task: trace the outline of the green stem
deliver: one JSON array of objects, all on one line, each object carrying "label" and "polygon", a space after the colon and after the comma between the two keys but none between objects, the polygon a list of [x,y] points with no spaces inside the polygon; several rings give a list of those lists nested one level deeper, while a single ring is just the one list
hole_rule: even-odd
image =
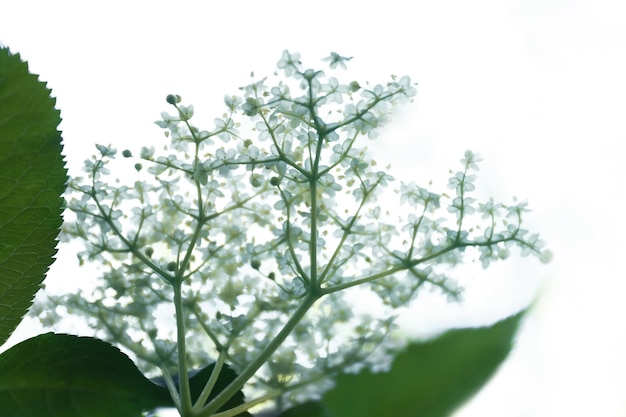
[{"label": "green stem", "polygon": [[213,417],[233,417],[237,416],[246,411],[254,406],[270,400],[280,395],[282,393],[279,391],[275,391],[271,393],[250,401],[244,403],[238,406],[223,412],[218,413],[213,415]]},{"label": "green stem", "polygon": [[138,246],[133,244],[131,241],[124,236],[110,216],[107,215],[97,196],[95,184],[95,178],[92,183],[92,187],[90,195],[91,197],[106,223],[110,226],[113,232],[132,253],[167,283],[171,285],[171,276],[165,271],[150,260],[145,254],[141,252]]},{"label": "green stem", "polygon": [[295,266],[296,271],[302,278],[305,282],[310,283],[310,278],[309,276],[301,265],[297,255],[295,251],[291,237],[291,204],[285,195],[282,189],[280,189],[281,196],[286,206],[286,213],[287,217],[285,235],[286,233],[287,243],[288,249]]},{"label": "green stem", "polygon": [[331,257],[328,263],[322,272],[319,280],[321,283],[328,280],[328,277],[332,268],[334,267],[335,261],[352,230],[357,221],[361,211],[365,204],[369,196],[380,183],[382,178],[379,178],[377,182],[369,189],[368,189],[363,186],[363,198],[360,203],[359,206],[347,226],[343,227],[344,231],[341,239]]},{"label": "green stem", "polygon": [[404,264],[399,264],[385,271],[370,275],[369,276],[352,281],[341,284],[336,285],[322,289],[322,293],[325,295],[337,292],[356,286],[379,279],[383,277],[388,276],[400,271],[408,269],[408,267]]},{"label": "green stem", "polygon": [[209,379],[206,384],[196,402],[193,407],[193,412],[195,413],[199,412],[207,401],[216,383],[224,365],[226,357],[225,351],[220,351],[218,358],[214,366]]},{"label": "green stem", "polygon": [[317,167],[314,167],[314,171],[311,176],[310,182],[311,214],[311,234],[309,246],[310,266],[310,270],[309,274],[310,280],[310,288],[316,291],[319,285],[317,270],[317,212],[318,208],[317,197],[317,174],[316,176]]},{"label": "green stem", "polygon": [[279,332],[266,346],[256,359],[249,364],[241,373],[198,414],[198,417],[207,417],[211,416],[242,388],[247,381],[252,378],[261,366],[267,362],[274,352],[278,349],[311,307],[319,298],[319,294],[307,293],[302,302],[294,312],[291,317]]},{"label": "green stem", "polygon": [[188,373],[186,353],[186,342],[185,338],[186,332],[183,307],[182,294],[182,275],[182,271],[179,270],[176,277],[176,281],[174,285],[174,300],[176,316],[177,332],[178,360],[179,386],[179,390],[181,409],[181,417],[188,417],[192,416],[192,404]]},{"label": "green stem", "polygon": [[[404,270],[409,270],[418,265],[434,259],[454,250],[469,247],[495,246],[500,243],[511,241],[524,242],[514,236],[491,241],[473,242],[470,241],[458,243],[456,242],[436,252],[421,258],[409,260],[405,260],[398,264],[384,271],[345,283],[323,288],[320,295],[325,295],[337,292],[388,276]],[[424,281],[428,281],[426,278]]]},{"label": "green stem", "polygon": [[180,397],[170,372],[167,366],[162,366],[161,369],[165,382],[171,397],[174,403],[176,408],[181,416],[183,412],[180,401]]}]

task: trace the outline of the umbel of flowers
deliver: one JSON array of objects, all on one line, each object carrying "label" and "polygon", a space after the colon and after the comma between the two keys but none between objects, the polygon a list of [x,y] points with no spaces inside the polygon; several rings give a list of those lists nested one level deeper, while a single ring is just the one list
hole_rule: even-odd
[{"label": "umbel of flowers", "polygon": [[[171,111],[162,113],[157,125],[164,129],[167,143],[120,152],[122,157],[110,146],[97,145],[98,154],[85,162],[86,176],[71,178],[68,206],[75,217],[64,226],[65,239],[81,238],[85,246],[78,258],[100,265],[102,276],[93,292],[65,296],[61,301],[71,313],[85,315],[98,331],[98,335],[132,353],[146,372],[162,371],[180,410],[190,406],[183,383],[179,394],[173,385],[171,374],[187,375],[188,369],[215,361],[217,372],[227,362],[240,373],[234,383],[204,408],[207,413],[218,409],[235,391],[245,386],[252,399],[300,400],[322,392],[330,375],[347,368],[384,366],[400,342],[392,336],[394,309],[410,304],[423,289],[436,289],[452,300],[459,299],[462,289],[447,271],[468,256],[477,257],[485,268],[493,261],[508,257],[512,246],[547,261],[540,239],[521,227],[525,203],[477,202],[472,196],[479,155],[467,151],[449,182],[449,194],[438,193],[410,182],[398,185],[396,206],[403,205],[404,217],[380,208],[379,195],[395,178],[377,166],[362,143],[376,137],[396,106],[410,101],[417,92],[409,77],[392,77],[388,83],[372,85],[351,80],[346,83],[322,70],[303,68],[299,54],[284,51],[273,79],[263,78],[241,88],[241,94],[224,96],[225,112],[206,129],[195,123],[193,108],[176,95],[167,95]],[[354,286],[373,293],[380,301],[376,314],[356,314],[348,297]],[[327,59],[331,73],[345,68],[348,58],[332,53]],[[125,162],[135,170],[121,179],[110,173],[110,166]]]}]

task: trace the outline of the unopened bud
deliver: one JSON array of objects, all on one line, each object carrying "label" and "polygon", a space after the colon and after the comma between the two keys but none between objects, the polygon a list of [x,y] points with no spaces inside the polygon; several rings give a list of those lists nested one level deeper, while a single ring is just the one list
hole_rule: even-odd
[{"label": "unopened bud", "polygon": [[249,180],[252,186],[256,188],[261,187],[263,184],[263,176],[259,174],[252,174]]},{"label": "unopened bud", "polygon": [[353,81],[349,83],[349,88],[351,92],[355,92],[359,90],[361,88],[359,83],[357,81]]},{"label": "unopened bud", "polygon": [[181,102],[181,97],[178,95],[169,94],[168,96],[167,94],[166,100],[168,104],[174,105]]}]

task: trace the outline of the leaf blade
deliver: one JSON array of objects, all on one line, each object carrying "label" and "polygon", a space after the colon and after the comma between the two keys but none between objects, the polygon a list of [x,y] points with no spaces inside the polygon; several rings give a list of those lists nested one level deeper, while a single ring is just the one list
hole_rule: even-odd
[{"label": "leaf blade", "polygon": [[276,415],[283,417],[302,414],[311,417],[447,417],[483,386],[509,354],[519,324],[524,315],[523,311],[488,327],[453,329],[431,340],[411,343],[404,352],[396,357],[389,372],[372,374],[369,370],[356,374],[340,374],[335,380],[337,385],[323,396],[322,400],[297,406]]},{"label": "leaf blade", "polygon": [[[519,313],[488,327],[459,329],[451,330],[434,339],[418,343],[412,343],[407,350],[397,357],[389,373],[374,374],[367,372],[356,375],[340,375],[337,381],[337,387],[324,395],[323,402],[333,416],[340,417],[358,416],[363,417],[386,415],[408,417],[443,417],[449,415],[479,389],[492,375],[511,350],[512,342],[523,313]],[[365,401],[345,401],[360,395]]]},{"label": "leaf blade", "polygon": [[32,303],[33,298],[41,284],[56,252],[57,237],[62,221],[62,195],[67,178],[62,152],[61,133],[56,129],[61,120],[59,111],[55,109],[55,100],[50,95],[51,91],[36,76],[28,72],[28,65],[20,60],[19,55],[12,55],[7,48],[0,48],[0,345],[4,343],[13,332]]},{"label": "leaf blade", "polygon": [[143,410],[151,410],[158,407],[173,407],[173,403],[166,389],[150,382],[135,366],[129,358],[115,347],[98,339],[60,334],[46,333],[17,344],[0,355],[0,415],[16,417],[54,417],[58,416],[75,417],[107,417],[113,415],[123,417],[140,417]]}]

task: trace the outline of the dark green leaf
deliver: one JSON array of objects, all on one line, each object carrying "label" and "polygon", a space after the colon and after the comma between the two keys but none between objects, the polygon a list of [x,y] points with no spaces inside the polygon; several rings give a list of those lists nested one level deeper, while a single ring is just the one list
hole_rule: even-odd
[{"label": "dark green leaf", "polygon": [[[523,316],[523,311],[489,327],[451,330],[432,340],[413,343],[395,359],[390,372],[373,374],[367,370],[356,375],[343,374],[336,377],[336,386],[325,394],[317,408],[308,406],[306,417],[447,417],[483,386],[510,352],[519,322]],[[293,409],[282,413],[279,417],[290,417],[295,415]]]},{"label": "dark green leaf", "polygon": [[32,303],[33,298],[41,284],[56,252],[57,237],[62,220],[62,195],[66,181],[66,172],[62,155],[61,133],[56,129],[61,120],[59,111],[54,108],[55,103],[45,83],[39,82],[36,75],[29,74],[27,64],[21,61],[19,55],[11,55],[8,49],[0,48],[0,346],[10,336]]},{"label": "dark green leaf", "polygon": [[109,344],[93,338],[47,333],[27,340],[9,349],[0,356],[0,417],[140,417],[142,411],[173,405],[167,389],[154,384],[144,377],[127,356]]}]

